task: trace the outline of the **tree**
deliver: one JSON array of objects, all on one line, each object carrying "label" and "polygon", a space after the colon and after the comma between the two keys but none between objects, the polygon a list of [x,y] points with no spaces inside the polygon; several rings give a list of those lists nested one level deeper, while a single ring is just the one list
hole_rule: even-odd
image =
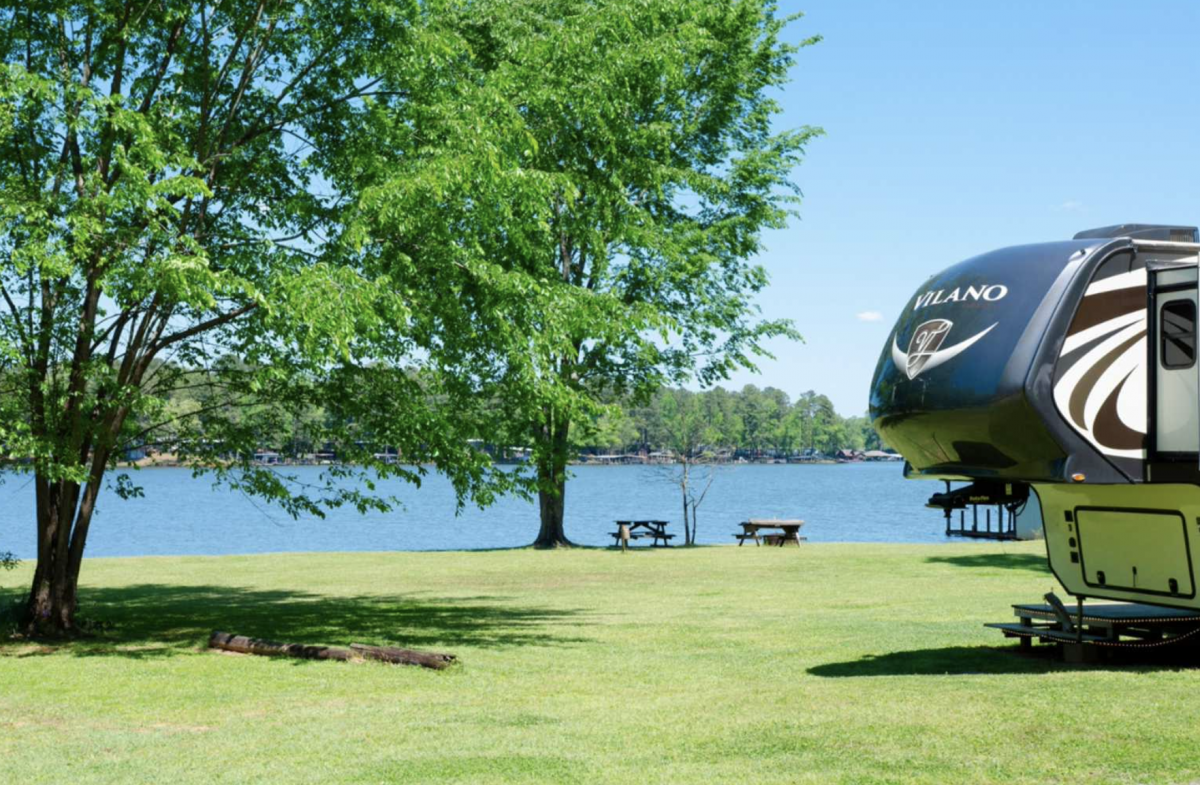
[{"label": "tree", "polygon": [[734,452],[745,443],[745,425],[740,413],[738,394],[729,392],[719,386],[707,391],[704,396],[706,410],[711,421],[718,430],[716,439],[722,447]]},{"label": "tree", "polygon": [[588,444],[598,446],[608,452],[623,452],[627,446],[636,442],[640,435],[633,418],[617,403],[608,404],[591,427],[581,432],[581,436],[586,439]]},{"label": "tree", "polygon": [[738,398],[741,417],[743,424],[744,445],[756,456],[764,448],[770,436],[777,413],[774,400],[754,385],[745,385]]},{"label": "tree", "polygon": [[837,414],[831,401],[825,395],[817,395],[811,399],[812,423],[812,434],[813,444],[816,449],[828,455],[832,454],[846,444],[846,433],[842,420]]},{"label": "tree", "polygon": [[[461,35],[470,42],[475,78],[495,115],[517,116],[507,148],[497,148],[495,164],[544,186],[503,201],[507,222],[485,225],[465,215],[456,244],[490,248],[494,263],[507,271],[522,271],[530,280],[528,339],[511,358],[514,394],[501,396],[506,418],[520,437],[532,439],[541,524],[535,545],[567,544],[563,521],[571,427],[592,417],[602,396],[629,392],[644,399],[664,384],[692,378],[707,386],[764,354],[766,338],[795,335],[788,322],[760,319],[753,298],[768,282],[764,269],[752,263],[763,229],[782,226],[799,197],[788,176],[815,129],[773,132],[772,121],[780,109],[771,94],[785,83],[796,49],[778,39],[784,24],[770,0],[608,0],[586,4],[568,0],[478,0],[460,20]],[[483,188],[471,204],[482,205],[494,196]]]},{"label": "tree", "polygon": [[797,407],[789,407],[776,426],[773,438],[773,443],[778,453],[784,456],[790,456],[801,442],[804,424],[802,411]]},{"label": "tree", "polygon": [[867,450],[883,450],[889,447],[881,438],[872,425],[869,414],[861,416],[857,416],[847,419],[847,426],[851,428],[857,427],[861,435],[862,444],[861,448]]},{"label": "tree", "polygon": [[[26,611],[30,633],[72,634],[80,567],[99,492],[125,446],[157,442],[236,488],[279,502],[293,515],[350,503],[362,510],[387,507],[387,499],[342,479],[360,471],[418,481],[423,470],[385,465],[372,457],[383,445],[399,449],[414,464],[429,460],[450,475],[460,495],[483,502],[512,483],[466,445],[484,416],[474,404],[487,381],[468,352],[454,281],[411,277],[386,242],[360,226],[366,180],[353,173],[380,171],[369,144],[413,97],[448,90],[429,75],[449,45],[429,24],[429,6],[405,1],[286,3],[276,0],[225,0],[216,4],[141,0],[30,1],[0,9],[0,379],[0,439],[9,466],[32,472],[36,499],[37,561]],[[332,468],[313,486],[251,464],[253,450],[319,406],[325,416],[304,425],[314,441],[335,443],[346,463]],[[174,392],[191,390],[188,404],[167,406]],[[129,477],[118,477],[117,493],[137,494]],[[429,326],[438,321],[460,331],[435,336]]]},{"label": "tree", "polygon": [[873,442],[869,437],[874,432],[867,418],[860,416],[853,416],[842,420],[844,432],[844,446],[849,449],[857,451],[872,449],[878,449],[878,437]]},{"label": "tree", "polygon": [[668,390],[659,395],[663,444],[673,455],[675,462],[673,466],[664,468],[665,478],[681,490],[685,544],[694,545],[696,537],[697,510],[704,500],[715,478],[715,469],[711,463],[705,464],[708,473],[696,477],[696,468],[708,454],[707,445],[716,433],[700,404],[698,395],[684,390]]}]

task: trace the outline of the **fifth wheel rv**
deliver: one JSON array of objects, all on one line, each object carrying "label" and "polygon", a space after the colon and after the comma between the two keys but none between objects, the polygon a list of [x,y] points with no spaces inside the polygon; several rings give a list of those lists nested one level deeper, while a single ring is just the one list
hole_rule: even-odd
[{"label": "fifth wheel rv", "polygon": [[1200,372],[1196,357],[1198,230],[1192,227],[1132,224],[1080,232],[1073,240],[1005,248],[961,262],[930,278],[908,301],[880,356],[871,389],[871,418],[880,435],[904,456],[906,477],[970,483],[932,498],[930,504],[950,511],[968,503],[998,505],[1013,512],[1034,493],[1040,505],[1050,568],[1071,595],[1200,610],[1196,570],[1200,558]]}]

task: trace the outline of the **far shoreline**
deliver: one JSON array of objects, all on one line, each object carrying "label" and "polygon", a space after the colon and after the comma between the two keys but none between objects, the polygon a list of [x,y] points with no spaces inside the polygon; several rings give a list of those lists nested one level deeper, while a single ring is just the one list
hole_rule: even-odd
[{"label": "far shoreline", "polygon": [[[91,563],[104,560],[163,559],[235,559],[277,556],[396,556],[426,554],[454,554],[465,555],[525,551],[533,553],[608,552],[619,554],[622,550],[615,546],[578,544],[567,548],[543,549],[527,545],[475,548],[364,550],[280,550],[216,553],[128,554],[110,554],[84,557],[84,563]],[[836,546],[899,548],[938,548],[957,545],[984,549],[988,545],[995,545],[997,541],[946,537],[942,541],[900,542],[869,540],[852,540],[806,541],[800,548]],[[737,549],[737,543],[703,543],[692,545],[678,545],[665,548],[646,546],[633,546],[630,550],[635,552],[660,553],[690,552],[717,549]],[[32,564],[37,555],[24,556],[14,553],[20,567]],[[1041,542],[1037,539],[1015,541],[1016,544]],[[796,548],[786,548],[786,553],[792,553]]]},{"label": "far shoreline", "polygon": [[[693,462],[688,465],[694,468],[712,467],[731,468],[754,466],[833,466],[875,464],[894,465],[903,464],[902,460],[825,460],[806,461],[763,460],[745,461],[717,461]],[[122,462],[117,465],[116,470],[171,469],[184,469],[203,472],[221,468],[215,465],[196,467],[168,460],[142,459],[134,462]],[[685,464],[677,461],[633,462],[624,463],[587,461],[573,461],[568,463],[569,467],[610,468],[647,467],[652,468],[677,467]],[[254,468],[287,468],[310,467],[319,468],[337,466],[357,466],[365,469],[361,464],[345,464],[333,462],[279,461],[268,463],[253,463]],[[516,467],[529,465],[524,461],[495,461],[495,466]],[[435,464],[429,463],[399,465],[435,468]]]}]

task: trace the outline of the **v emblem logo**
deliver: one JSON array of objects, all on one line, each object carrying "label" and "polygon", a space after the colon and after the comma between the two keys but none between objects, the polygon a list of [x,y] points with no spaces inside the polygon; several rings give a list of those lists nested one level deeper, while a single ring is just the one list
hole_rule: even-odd
[{"label": "v emblem logo", "polygon": [[892,359],[897,368],[903,370],[909,379],[914,379],[923,372],[934,368],[952,359],[980,340],[999,324],[995,323],[977,334],[963,341],[945,348],[940,348],[954,323],[945,319],[934,319],[918,325],[909,344],[907,353],[900,349],[894,337],[892,345]]}]

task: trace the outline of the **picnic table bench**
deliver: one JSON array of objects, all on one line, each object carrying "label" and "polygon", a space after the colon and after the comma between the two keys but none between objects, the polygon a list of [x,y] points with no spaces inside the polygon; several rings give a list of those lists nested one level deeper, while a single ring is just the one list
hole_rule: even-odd
[{"label": "picnic table bench", "polygon": [[630,540],[650,539],[652,546],[670,547],[670,541],[676,535],[667,533],[666,528],[669,521],[661,520],[616,520],[618,530],[610,533],[614,538],[614,544],[619,545],[621,537],[620,527],[624,526],[628,528]]},{"label": "picnic table bench", "polygon": [[[799,535],[799,530],[804,524],[804,520],[794,519],[752,519],[739,523],[743,531],[732,535],[737,539],[739,548],[746,540],[753,539],[757,546],[764,542],[769,545],[777,545],[781,547],[788,542],[794,542],[799,546],[801,542],[808,539]],[[764,530],[771,533],[762,534]]]}]

